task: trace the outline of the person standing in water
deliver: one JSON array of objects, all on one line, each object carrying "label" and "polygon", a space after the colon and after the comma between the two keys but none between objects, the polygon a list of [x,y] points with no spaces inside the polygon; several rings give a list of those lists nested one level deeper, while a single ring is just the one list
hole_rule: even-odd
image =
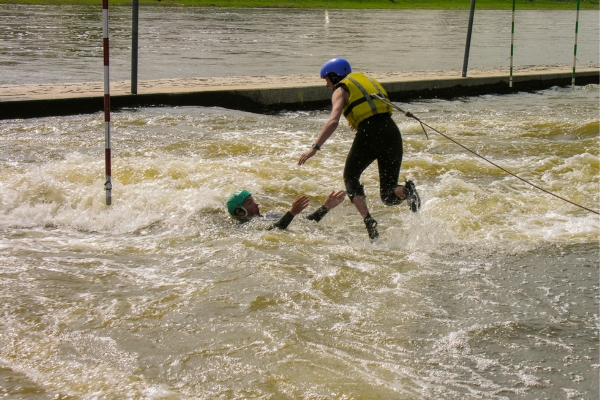
[{"label": "person standing in water", "polygon": [[326,62],[321,69],[320,77],[325,80],[327,87],[333,90],[331,114],[311,148],[303,153],[297,164],[302,165],[317,153],[337,128],[342,114],[345,116],[352,129],[356,131],[356,135],[346,160],[343,176],[347,194],[364,220],[370,240],[378,239],[377,222],[371,216],[367,206],[364,188],[360,183],[360,177],[367,167],[377,160],[380,180],[380,197],[384,204],[389,206],[397,205],[406,200],[413,213],[419,210],[421,202],[413,181],[408,181],[403,185],[399,185],[398,181],[403,153],[402,138],[399,128],[391,117],[392,109],[388,104],[372,95],[387,97],[385,89],[374,79],[362,73],[352,71],[349,62],[342,58],[335,58]]}]

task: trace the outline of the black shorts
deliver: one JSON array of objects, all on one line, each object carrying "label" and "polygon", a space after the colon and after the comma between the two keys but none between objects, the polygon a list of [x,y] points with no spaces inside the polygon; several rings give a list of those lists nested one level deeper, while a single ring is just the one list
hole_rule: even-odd
[{"label": "black shorts", "polygon": [[398,185],[398,181],[403,153],[403,148],[400,130],[389,114],[378,114],[365,120],[360,123],[353,143],[347,157],[344,172],[344,181],[347,193],[351,200],[356,195],[365,195],[364,189],[360,182],[360,178],[365,169],[377,159],[380,182],[380,196],[385,205],[398,205],[402,200],[395,196],[394,191]]}]

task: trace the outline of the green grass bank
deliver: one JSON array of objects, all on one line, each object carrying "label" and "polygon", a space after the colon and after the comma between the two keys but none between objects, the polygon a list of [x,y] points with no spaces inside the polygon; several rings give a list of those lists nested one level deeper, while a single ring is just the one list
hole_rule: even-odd
[{"label": "green grass bank", "polygon": [[[470,8],[470,0],[139,0],[140,6],[184,6],[207,7],[225,7],[304,8],[325,8],[334,9],[338,8],[357,9],[424,9],[453,10]],[[516,0],[516,8],[520,10],[576,10],[577,0]],[[0,4],[78,5],[98,5],[101,0],[0,0]],[[512,0],[476,0],[476,9],[512,10]],[[598,0],[580,0],[580,10],[596,10],[600,9]],[[132,0],[109,0],[109,6],[124,6],[132,4]]]}]

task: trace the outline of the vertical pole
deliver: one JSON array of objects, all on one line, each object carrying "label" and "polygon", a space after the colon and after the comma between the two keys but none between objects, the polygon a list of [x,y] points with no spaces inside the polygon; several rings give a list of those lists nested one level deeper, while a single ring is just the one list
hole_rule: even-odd
[{"label": "vertical pole", "polygon": [[106,204],[111,206],[111,193],[112,189],[111,178],[111,160],[110,137],[110,90],[109,67],[109,40],[108,17],[108,0],[103,0],[103,32],[104,78],[104,109],[105,131],[105,163],[106,179],[105,183],[106,199]]},{"label": "vertical pole", "polygon": [[510,57],[510,70],[509,87],[512,88],[513,86],[513,67],[514,45],[514,40],[515,20],[515,16],[516,0],[513,0],[512,13],[512,21],[511,36]]},{"label": "vertical pole", "polygon": [[466,43],[462,74],[462,78],[467,76],[467,70],[469,55],[470,48],[471,38],[473,23],[475,7],[476,0],[471,0],[470,12],[468,28]]},{"label": "vertical pole", "polygon": [[579,21],[579,17],[580,1],[578,0],[577,1],[576,23],[575,34],[574,55],[573,65],[572,80],[572,87],[574,90],[575,84],[576,64],[577,46],[578,26]]},{"label": "vertical pole", "polygon": [[131,79],[131,94],[137,94],[137,89],[138,61],[138,31],[139,9],[139,0],[133,0],[132,17],[132,56]]}]

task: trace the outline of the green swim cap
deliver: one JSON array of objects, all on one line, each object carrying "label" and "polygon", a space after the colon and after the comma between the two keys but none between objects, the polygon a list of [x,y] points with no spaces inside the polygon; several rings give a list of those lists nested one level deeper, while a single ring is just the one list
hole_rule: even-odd
[{"label": "green swim cap", "polygon": [[242,208],[243,201],[252,194],[246,190],[241,190],[233,193],[230,197],[227,202],[227,208],[229,212],[232,216],[236,216],[235,211],[238,208]]}]

